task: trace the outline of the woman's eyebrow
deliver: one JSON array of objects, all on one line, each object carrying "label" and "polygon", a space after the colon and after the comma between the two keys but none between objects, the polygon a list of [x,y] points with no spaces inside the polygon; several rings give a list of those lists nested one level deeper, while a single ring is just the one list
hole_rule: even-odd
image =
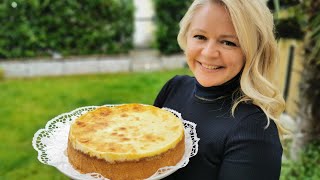
[{"label": "woman's eyebrow", "polygon": [[191,32],[200,32],[205,33],[207,32],[199,28],[194,28],[196,29],[191,29],[190,33]]},{"label": "woman's eyebrow", "polygon": [[224,34],[219,36],[222,38],[231,38],[237,40],[238,40],[238,37],[235,35],[228,34]]},{"label": "woman's eyebrow", "polygon": [[[231,38],[237,40],[238,40],[238,37],[236,35],[230,34],[223,34],[219,36],[222,38]],[[191,29],[190,32],[191,33],[199,32],[202,33],[208,33],[204,30],[199,28],[193,28],[195,29]]]}]

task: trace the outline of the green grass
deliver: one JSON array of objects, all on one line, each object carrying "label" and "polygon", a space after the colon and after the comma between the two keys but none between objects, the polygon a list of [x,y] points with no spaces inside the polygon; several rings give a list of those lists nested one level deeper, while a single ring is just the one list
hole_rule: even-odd
[{"label": "green grass", "polygon": [[[177,70],[142,73],[126,73],[95,75],[72,76],[60,77],[50,77],[26,79],[0,80],[0,180],[17,180],[15,179],[32,180],[44,179],[53,180],[65,180],[69,179],[53,167],[40,163],[37,158],[37,153],[32,146],[32,139],[35,132],[39,129],[44,127],[48,121],[58,115],[75,109],[79,107],[93,105],[128,103],[135,103],[152,104],[157,94],[166,81],[177,74],[191,74],[187,69],[181,69]],[[308,153],[312,154],[312,158],[304,158],[308,160],[316,158],[317,162],[312,164],[313,166],[306,169],[304,163],[287,162],[283,163],[281,180],[290,180],[295,178],[297,174],[307,174],[313,172],[313,168],[318,164],[319,152],[315,158],[314,153]],[[289,144],[285,142],[284,153],[288,156]],[[301,177],[311,177],[302,175]]]},{"label": "green grass", "polygon": [[40,163],[37,158],[37,153],[32,146],[32,139],[35,132],[46,125],[47,121],[62,113],[70,111],[82,106],[127,103],[137,103],[152,104],[157,94],[166,81],[177,74],[189,74],[190,72],[184,68],[179,70],[138,73],[127,73],[96,75],[71,76],[61,77],[50,77],[26,79],[13,79],[0,81],[0,167],[0,179],[10,180],[15,179],[28,179],[32,180],[39,179],[69,179],[53,167],[46,165]]}]

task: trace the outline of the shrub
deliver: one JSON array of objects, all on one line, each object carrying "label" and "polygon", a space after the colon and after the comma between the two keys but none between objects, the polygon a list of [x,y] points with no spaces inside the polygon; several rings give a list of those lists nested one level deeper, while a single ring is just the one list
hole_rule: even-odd
[{"label": "shrub", "polygon": [[166,54],[173,54],[182,51],[178,45],[177,41],[177,37],[179,29],[179,23],[185,13],[186,13],[187,9],[191,4],[193,0],[154,0],[155,6],[155,12],[157,28],[156,33],[156,47],[161,53]]},{"label": "shrub", "polygon": [[[304,33],[302,28],[300,24],[300,22],[303,18],[300,14],[299,16],[300,7],[299,9],[300,1],[298,0],[280,0],[279,3],[280,7],[280,12],[285,12],[285,14],[289,17],[283,18],[276,18],[275,21],[276,31],[276,35],[277,39],[281,38],[302,40],[304,36]],[[267,0],[267,4],[270,9],[275,12],[276,11],[275,7],[274,0]]]},{"label": "shrub", "polygon": [[276,34],[277,38],[295,39],[302,40],[304,37],[304,33],[297,19],[293,17],[285,19],[279,19],[276,23]]},{"label": "shrub", "polygon": [[320,141],[314,141],[308,145],[301,155],[299,160],[297,161],[290,161],[283,163],[282,171],[281,175],[281,179],[286,180],[293,180],[308,179],[313,180],[320,179],[320,165],[319,167],[320,161]]},{"label": "shrub", "polygon": [[[291,7],[289,6],[294,6],[300,3],[300,0],[280,0],[279,3],[282,8]],[[274,0],[268,0],[267,3],[268,7],[272,10],[274,10],[275,9]]]},{"label": "shrub", "polygon": [[133,16],[134,8],[132,0],[84,0],[80,1],[72,0],[17,0],[13,1],[9,0],[4,0],[0,2],[0,20],[1,24],[0,33],[0,58],[12,58],[42,56],[47,56],[53,52],[57,52],[66,55],[103,54],[111,54],[127,52],[132,48],[133,24],[134,26]]}]

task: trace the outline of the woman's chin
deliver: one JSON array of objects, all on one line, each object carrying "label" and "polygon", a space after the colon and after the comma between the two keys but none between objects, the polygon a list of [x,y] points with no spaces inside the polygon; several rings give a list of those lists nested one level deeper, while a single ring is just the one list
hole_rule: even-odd
[{"label": "woman's chin", "polygon": [[220,78],[219,78],[217,74],[215,75],[209,75],[206,73],[201,72],[198,71],[194,73],[195,77],[200,84],[201,85],[204,87],[218,86],[219,85],[223,83],[220,82],[216,80],[222,79]]}]

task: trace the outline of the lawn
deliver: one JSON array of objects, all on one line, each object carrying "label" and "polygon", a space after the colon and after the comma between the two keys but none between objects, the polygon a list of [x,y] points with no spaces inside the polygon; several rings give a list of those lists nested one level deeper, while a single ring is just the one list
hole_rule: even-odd
[{"label": "lawn", "polygon": [[27,179],[31,180],[40,179],[69,179],[53,167],[41,164],[38,160],[36,151],[32,148],[32,139],[35,132],[39,129],[44,127],[47,121],[62,113],[67,112],[82,106],[125,103],[137,103],[152,104],[158,92],[167,80],[177,74],[187,74],[190,72],[184,68],[179,70],[152,72],[136,73],[126,73],[95,75],[68,76],[62,77],[49,77],[26,79],[12,79],[0,81],[0,87],[1,91],[0,96],[0,118],[0,179],[8,180],[17,179]]},{"label": "lawn", "polygon": [[[32,139],[35,132],[46,125],[47,121],[62,113],[71,111],[79,107],[94,105],[134,103],[152,104],[157,94],[166,81],[177,74],[191,74],[186,68],[177,70],[139,73],[126,73],[95,75],[68,76],[62,77],[49,77],[26,79],[20,79],[0,80],[0,118],[0,180],[14,180],[18,179],[35,180],[41,179],[56,180],[70,179],[53,167],[46,165],[40,163],[37,158],[37,153],[32,146]],[[316,168],[320,155],[318,150],[312,151],[311,155],[306,164],[310,164],[308,168],[303,164],[293,162],[283,163],[281,180],[287,180],[296,179],[297,172],[303,177],[320,177],[319,173],[315,176]],[[310,163],[310,159],[315,159],[314,163]],[[287,144],[283,149],[288,150]]]}]

